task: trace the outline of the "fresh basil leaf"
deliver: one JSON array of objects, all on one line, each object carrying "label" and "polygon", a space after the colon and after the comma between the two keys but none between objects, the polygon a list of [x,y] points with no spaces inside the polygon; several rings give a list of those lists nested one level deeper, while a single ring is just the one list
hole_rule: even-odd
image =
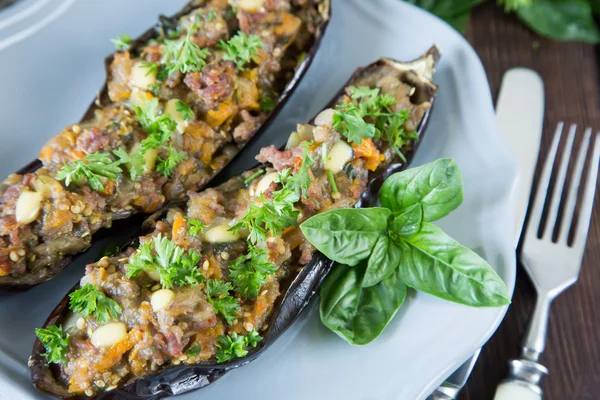
[{"label": "fresh basil leaf", "polygon": [[583,41],[589,43],[600,43],[600,33],[593,17],[592,7],[588,1],[582,0],[537,0],[528,5],[521,5],[517,8],[516,12],[520,19],[534,31],[540,35],[560,40],[571,41]]},{"label": "fresh basil leaf", "polygon": [[471,11],[469,10],[462,14],[450,17],[444,18],[445,21],[462,34],[466,34],[471,15]]},{"label": "fresh basil leaf", "polygon": [[600,0],[590,0],[592,11],[595,16],[599,16],[600,14]]},{"label": "fresh basil leaf", "polygon": [[405,0],[408,2],[431,12],[447,22],[460,32],[465,33],[467,28],[470,15],[470,10],[477,5],[486,1],[484,0]]},{"label": "fresh basil leaf", "polygon": [[487,262],[471,250],[463,246],[447,235],[442,230],[431,224],[424,223],[421,230],[417,235],[400,241],[399,245],[402,252],[402,257],[399,269],[402,279],[407,286],[443,299],[475,307],[495,307],[509,304],[510,300],[507,289],[503,281]]},{"label": "fresh basil leaf", "polygon": [[334,209],[311,217],[300,225],[301,230],[308,241],[327,257],[332,260],[346,265],[355,266],[362,260],[368,257],[380,236],[386,232],[388,216],[392,213],[386,208],[369,208],[367,209]]},{"label": "fresh basil leaf", "polygon": [[400,248],[386,235],[381,235],[376,243],[368,260],[366,271],[362,284],[363,287],[370,287],[375,285],[390,276],[400,263],[401,253]]},{"label": "fresh basil leaf", "polygon": [[461,173],[457,164],[451,159],[440,159],[419,167],[409,169],[392,175],[383,183],[380,195],[381,205],[395,212],[402,212],[415,205],[421,205],[423,212],[423,221],[429,222],[437,220],[447,215],[461,204],[463,199],[463,189]]},{"label": "fresh basil leaf", "polygon": [[388,277],[374,286],[367,288],[362,287],[362,280],[365,269],[365,262],[355,267],[350,267],[338,264],[333,268],[322,284],[320,302],[320,314],[322,323],[331,330],[350,343],[356,345],[363,345],[369,343],[379,336],[399,309],[405,300],[407,288],[400,278],[400,274],[397,269]]},{"label": "fresh basil leaf", "polygon": [[395,215],[388,227],[389,235],[393,238],[397,236],[406,237],[412,236],[418,233],[421,228],[423,220],[423,209],[417,204],[405,209],[405,211]]}]

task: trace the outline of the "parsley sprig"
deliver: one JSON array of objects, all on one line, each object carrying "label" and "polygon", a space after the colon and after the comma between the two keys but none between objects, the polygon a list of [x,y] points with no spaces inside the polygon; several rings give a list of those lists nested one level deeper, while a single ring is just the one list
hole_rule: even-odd
[{"label": "parsley sprig", "polygon": [[282,189],[272,193],[272,198],[269,202],[262,193],[249,207],[247,213],[229,229],[235,233],[242,229],[249,231],[248,240],[250,244],[255,244],[266,240],[268,232],[275,236],[280,236],[285,228],[292,226],[297,226],[298,210],[294,209],[294,204],[300,200],[300,196],[308,197],[308,189],[312,182],[309,172],[313,162],[308,150],[309,143],[303,143],[304,154],[301,166],[297,173],[291,176],[291,169],[286,169],[278,174],[277,182],[283,185]]},{"label": "parsley sprig", "polygon": [[217,279],[211,279],[206,282],[206,297],[209,303],[213,305],[213,310],[223,316],[230,326],[236,318],[237,311],[240,305],[237,299],[228,293],[233,290],[233,286],[228,282],[221,281]]},{"label": "parsley sprig", "polygon": [[159,103],[157,98],[153,98],[150,100],[143,102],[141,106],[136,106],[134,110],[138,118],[138,120],[145,132],[149,133],[149,136],[141,142],[141,149],[143,155],[150,149],[159,147],[167,143],[170,139],[173,132],[175,131],[177,124],[168,114],[164,113],[159,115],[158,111]]},{"label": "parsley sprig", "polygon": [[91,315],[100,323],[106,323],[112,319],[116,319],[122,311],[122,309],[116,301],[108,297],[93,284],[88,283],[70,294],[69,295],[70,301],[69,306],[72,311],[87,318]]},{"label": "parsley sprig", "polygon": [[133,40],[130,35],[125,34],[123,34],[111,39],[111,41],[114,45],[117,51],[118,50],[124,50],[129,49],[130,45],[131,44]]},{"label": "parsley sprig", "polygon": [[44,329],[42,328],[35,329],[36,335],[44,347],[46,352],[42,354],[49,363],[65,363],[65,359],[70,337],[69,333],[63,333],[62,326],[51,325]]},{"label": "parsley sprig", "polygon": [[167,148],[170,154],[165,158],[159,158],[157,161],[156,170],[164,176],[171,177],[175,169],[180,162],[187,159],[186,154],[181,152],[176,151],[174,148],[169,146]]},{"label": "parsley sprig", "polygon": [[262,285],[266,282],[266,277],[274,273],[279,268],[268,260],[266,251],[250,245],[248,253],[236,259],[229,267],[230,272],[229,277],[232,281],[235,287],[235,291],[246,298],[256,298]]},{"label": "parsley sprig", "polygon": [[216,354],[218,363],[222,363],[237,357],[245,357],[248,353],[247,347],[255,347],[263,339],[256,330],[251,330],[246,337],[239,335],[235,332],[228,336],[220,336],[216,345],[219,349]]},{"label": "parsley sprig", "polygon": [[[135,107],[135,112],[144,131],[148,132],[149,136],[141,142],[141,155],[144,155],[149,149],[161,147],[169,151],[167,158],[159,158],[155,169],[164,176],[171,177],[178,163],[188,158],[184,153],[176,151],[173,147],[165,145],[170,141],[171,137],[177,126],[177,124],[168,114],[164,113],[159,115],[158,110],[159,104],[158,99],[154,98],[145,102],[140,106]],[[176,105],[176,110],[182,114],[183,118],[187,120],[193,118],[194,114],[190,107],[180,101]],[[137,154],[136,158],[128,160],[137,163],[141,162]],[[138,170],[136,170],[134,175],[140,175]]]},{"label": "parsley sprig", "polygon": [[195,115],[193,111],[189,105],[180,100],[178,100],[175,106],[176,107],[176,111],[180,113],[182,118],[186,121],[190,121],[190,120],[194,119]]},{"label": "parsley sprig", "polygon": [[[297,193],[301,193],[304,198],[308,198],[308,189],[312,183],[312,180],[309,172],[314,162],[310,155],[308,148],[313,143],[309,142],[302,143],[303,151],[303,156],[301,165],[298,171],[293,176],[285,178],[285,182],[281,182],[285,185]],[[282,177],[281,175],[277,178],[281,181]]]},{"label": "parsley sprig", "polygon": [[250,206],[246,214],[234,225],[229,229],[236,234],[239,230],[244,229],[249,232],[248,239],[250,243],[255,244],[266,240],[268,231],[275,236],[281,235],[283,230],[289,226],[296,225],[297,218],[299,213],[293,206],[294,202],[300,198],[289,190],[283,190],[278,192],[273,192],[273,198],[270,202],[265,199],[263,194],[261,194],[258,201],[255,200]]},{"label": "parsley sprig", "polygon": [[121,164],[126,164],[129,171],[130,179],[134,181],[140,176],[144,175],[146,162],[144,157],[140,150],[132,153],[128,154],[124,148],[121,147],[112,151],[118,158]]},{"label": "parsley sprig", "polygon": [[232,37],[226,42],[221,40],[218,46],[226,52],[222,55],[223,60],[234,62],[240,71],[244,70],[244,65],[251,61],[257,53],[260,48],[263,48],[263,43],[259,36],[252,34],[246,35],[243,31],[239,31],[236,35]]},{"label": "parsley sprig", "polygon": [[138,276],[140,272],[155,271],[159,276],[162,287],[167,289],[176,286],[184,286],[188,285],[195,286],[203,281],[204,278],[197,266],[201,259],[201,255],[196,250],[192,249],[187,252],[166,237],[159,234],[141,245],[126,265],[127,272],[126,276],[129,278]]},{"label": "parsley sprig", "polygon": [[205,225],[200,220],[192,218],[185,218],[186,221],[188,225],[188,232],[191,236],[195,237],[197,236],[204,231],[205,227]]},{"label": "parsley sprig", "polygon": [[206,57],[211,53],[206,49],[202,49],[196,44],[192,38],[192,34],[197,30],[197,25],[193,24],[188,31],[185,39],[175,40],[165,40],[165,46],[162,51],[163,56],[161,62],[166,66],[168,74],[170,75],[177,71],[184,73],[199,71],[206,65]]},{"label": "parsley sprig", "polygon": [[404,109],[398,112],[392,111],[390,107],[396,103],[396,99],[392,96],[387,94],[380,95],[379,88],[371,89],[365,86],[349,87],[350,98],[355,101],[336,106],[333,118],[333,128],[348,138],[349,141],[360,144],[363,138],[384,138],[396,152],[402,160],[406,160],[400,149],[411,140],[417,139],[416,133],[404,131],[403,126],[409,117],[409,109]]},{"label": "parsley sprig", "polygon": [[65,185],[68,186],[73,182],[78,185],[87,182],[92,189],[98,191],[104,192],[104,187],[102,183],[103,178],[114,180],[123,172],[120,167],[121,161],[114,161],[108,153],[94,153],[88,155],[81,160],[77,160],[64,164],[57,173],[56,179],[65,181]]},{"label": "parsley sprig", "polygon": [[215,313],[220,313],[226,320],[230,326],[236,318],[236,314],[239,307],[239,301],[228,293],[234,289],[230,282],[226,282],[216,279],[211,279],[206,282],[205,292],[206,290],[207,299],[212,305]]},{"label": "parsley sprig", "polygon": [[190,358],[194,358],[198,357],[202,349],[201,345],[197,342],[194,342],[188,349],[186,352],[186,355]]}]

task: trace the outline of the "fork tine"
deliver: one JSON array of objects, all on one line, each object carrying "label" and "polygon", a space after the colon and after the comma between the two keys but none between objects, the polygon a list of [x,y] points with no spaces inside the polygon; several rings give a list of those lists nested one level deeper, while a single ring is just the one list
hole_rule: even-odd
[{"label": "fork tine", "polygon": [[590,143],[592,130],[591,128],[587,128],[580,146],[578,153],[575,167],[569,188],[564,214],[563,221],[558,238],[557,237],[558,242],[564,241],[567,245],[569,232],[573,221],[577,197],[581,183],[583,174],[584,166]]},{"label": "fork tine", "polygon": [[595,196],[596,184],[598,173],[600,158],[600,134],[596,133],[594,148],[588,169],[587,180],[581,202],[581,207],[578,219],[578,224],[573,241],[573,247],[577,248],[580,252],[582,258],[591,218],[591,214]]},{"label": "fork tine", "polygon": [[545,161],[542,173],[539,180],[539,184],[530,216],[529,226],[527,232],[528,237],[532,235],[532,238],[537,238],[537,234],[540,226],[547,192],[549,187],[554,161],[556,157],[564,125],[564,123],[560,122],[555,130],[554,137],[550,150]]},{"label": "fork tine", "polygon": [[570,128],[566,146],[563,153],[558,170],[554,188],[551,193],[548,194],[551,200],[550,207],[547,215],[548,217],[544,233],[542,236],[543,239],[551,239],[553,232],[558,220],[558,215],[559,207],[564,189],[568,167],[573,146],[577,126],[573,123]]}]

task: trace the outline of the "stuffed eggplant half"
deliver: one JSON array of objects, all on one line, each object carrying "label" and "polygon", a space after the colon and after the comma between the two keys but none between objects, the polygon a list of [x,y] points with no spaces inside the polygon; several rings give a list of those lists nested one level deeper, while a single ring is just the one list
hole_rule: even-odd
[{"label": "stuffed eggplant half", "polygon": [[297,224],[313,215],[331,209],[369,205],[385,177],[407,165],[425,128],[436,90],[431,78],[438,55],[435,48],[418,60],[405,64],[385,58],[357,71],[337,98],[309,124],[297,126],[283,151],[271,146],[263,148],[257,158],[261,165],[214,188],[189,194],[189,199],[156,213],[146,223],[147,234],[116,256],[103,258],[87,267],[86,274],[57,307],[41,329],[36,330],[37,339],[29,364],[35,386],[45,392],[61,398],[159,398],[207,386],[229,370],[250,362],[290,326],[318,288],[331,266],[305,239]]},{"label": "stuffed eggplant half", "polygon": [[306,70],[329,19],[329,0],[260,0],[252,1],[196,0],[173,18],[161,17],[159,25],[135,41],[126,36],[113,40],[119,51],[107,59],[107,84],[82,121],[67,127],[43,147],[37,160],[0,184],[0,289],[23,289],[50,279],[70,262],[71,256],[82,252],[89,247],[96,232],[134,214],[155,212],[168,201],[183,198],[188,190],[198,190],[228,163],[252,137],[256,136],[274,116]]}]

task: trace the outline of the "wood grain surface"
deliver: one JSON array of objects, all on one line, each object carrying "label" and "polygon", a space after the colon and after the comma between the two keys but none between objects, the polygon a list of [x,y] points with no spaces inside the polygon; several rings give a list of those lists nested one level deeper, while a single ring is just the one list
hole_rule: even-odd
[{"label": "wood grain surface", "polygon": [[[576,43],[561,43],[541,38],[529,30],[513,16],[505,14],[501,8],[489,3],[474,10],[467,38],[475,48],[485,67],[494,99],[496,99],[503,74],[509,68],[519,66],[532,68],[539,72],[545,83],[546,101],[542,155],[546,153],[557,122],[575,123],[582,127],[590,126],[600,131],[600,91],[598,53],[595,46]],[[543,380],[544,400],[595,400],[600,398],[600,188],[596,194],[595,207],[579,281],[554,301],[551,310],[546,350],[540,362],[549,368],[550,374]],[[535,301],[535,292],[523,269],[519,268],[513,302],[499,329],[485,346],[466,388],[460,396],[460,400],[481,400],[492,399],[497,385],[508,373],[507,361],[519,355],[520,342]]]}]

